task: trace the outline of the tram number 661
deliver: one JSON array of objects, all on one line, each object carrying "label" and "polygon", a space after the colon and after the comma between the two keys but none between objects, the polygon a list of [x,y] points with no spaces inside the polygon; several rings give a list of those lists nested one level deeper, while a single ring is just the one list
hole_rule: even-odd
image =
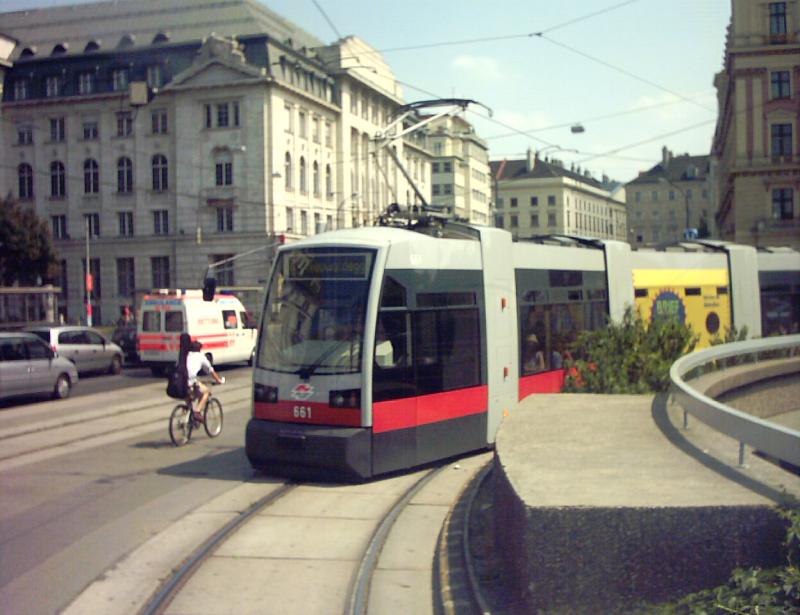
[{"label": "tram number 661", "polygon": [[299,405],[293,407],[293,415],[295,418],[306,419],[312,419],[312,408],[309,406],[303,406]]}]

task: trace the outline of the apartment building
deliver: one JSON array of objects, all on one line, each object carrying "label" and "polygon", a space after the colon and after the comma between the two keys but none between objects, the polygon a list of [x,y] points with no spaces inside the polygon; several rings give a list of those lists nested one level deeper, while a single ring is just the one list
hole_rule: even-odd
[{"label": "apartment building", "polygon": [[[390,202],[403,202],[409,184],[371,139],[403,102],[400,87],[379,53],[355,36],[327,45],[253,0],[187,0],[179,4],[166,0],[120,0],[0,14],[4,40],[14,46],[1,67],[5,74],[0,118],[0,189],[32,207],[51,224],[62,273],[54,282],[63,289],[60,301],[64,317],[75,322],[84,315],[86,254],[95,283],[91,295],[95,324],[111,322],[144,291],[154,287],[198,287],[208,264],[271,245],[280,234],[289,240],[330,229],[371,223]],[[268,272],[270,251],[264,248],[260,262],[235,261],[216,272],[221,286],[262,287]],[[417,183],[430,196],[430,157],[423,134],[390,143],[417,168]]]},{"label": "apartment building", "polygon": [[494,161],[490,162],[494,188],[494,226],[508,230],[516,237],[523,238],[547,234],[563,234],[625,241],[628,235],[624,192],[604,175],[601,180],[595,179],[587,169],[567,168],[557,159],[541,158],[529,149],[525,159]]},{"label": "apartment building", "polygon": [[710,174],[710,155],[676,155],[663,146],[661,161],[626,184],[626,200],[628,212],[629,242],[633,245],[650,245],[675,242],[684,239],[686,229],[690,229],[689,236],[716,237]]},{"label": "apartment building", "polygon": [[457,218],[478,224],[487,225],[491,222],[490,212],[491,190],[488,150],[486,142],[477,135],[473,126],[462,117],[446,115],[429,123],[428,144],[433,154],[431,167],[432,203],[444,207]]},{"label": "apartment building", "polygon": [[732,0],[732,18],[727,35],[723,70],[714,77],[718,100],[718,116],[712,149],[712,162],[719,201],[717,220],[720,238],[758,246],[777,245],[800,247],[800,92],[800,2],[772,2],[757,0]]}]

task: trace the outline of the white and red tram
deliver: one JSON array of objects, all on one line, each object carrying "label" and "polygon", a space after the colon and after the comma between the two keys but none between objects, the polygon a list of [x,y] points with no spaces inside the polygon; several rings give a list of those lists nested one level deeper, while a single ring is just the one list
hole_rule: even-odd
[{"label": "white and red tram", "polygon": [[[761,328],[759,294],[736,289],[740,279],[759,284],[755,249],[717,245],[688,246],[673,252],[636,252],[623,242],[567,239],[545,242],[514,242],[508,232],[493,228],[447,223],[410,230],[388,226],[340,230],[311,237],[279,248],[267,291],[254,367],[254,404],[246,432],[246,454],[254,468],[281,475],[359,480],[492,446],[501,417],[520,399],[532,393],[560,391],[570,347],[580,331],[600,327],[622,315],[627,304],[655,310],[678,309],[704,326],[747,325],[756,335]],[[770,261],[770,276],[782,275],[784,304],[800,319],[800,255],[790,252]]]}]

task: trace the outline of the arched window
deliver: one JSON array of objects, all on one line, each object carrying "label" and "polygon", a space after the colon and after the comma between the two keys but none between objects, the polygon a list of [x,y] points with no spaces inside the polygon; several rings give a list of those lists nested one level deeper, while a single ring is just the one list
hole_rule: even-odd
[{"label": "arched window", "polygon": [[133,166],[130,158],[124,157],[120,157],[117,162],[117,191],[120,193],[129,193],[133,191]]},{"label": "arched window", "polygon": [[287,152],[285,156],[285,166],[284,170],[285,180],[285,190],[292,190],[292,177],[293,173],[291,153]]},{"label": "arched window", "polygon": [[155,191],[166,191],[168,188],[168,167],[167,158],[161,154],[156,154],[151,158],[152,174],[152,189]]},{"label": "arched window", "polygon": [[29,200],[33,198],[33,171],[31,165],[27,163],[23,163],[18,166],[19,194],[20,200]]},{"label": "arched window", "polygon": [[66,187],[65,166],[59,161],[53,161],[50,165],[51,193],[51,197],[62,198],[66,196]]},{"label": "arched window", "polygon": [[92,159],[86,159],[83,164],[84,178],[84,194],[95,194],[99,193],[99,166],[96,160]]},{"label": "arched window", "polygon": [[326,194],[327,198],[331,198],[333,195],[332,172],[330,164],[327,164],[325,172],[326,176],[325,179],[326,190]]},{"label": "arched window", "polygon": [[314,161],[313,166],[313,190],[315,196],[319,196],[321,188],[320,187],[320,178],[319,165],[317,161]]},{"label": "arched window", "polygon": [[307,173],[305,157],[300,156],[299,169],[300,176],[299,183],[300,191],[303,193],[307,193],[308,189],[307,182]]}]

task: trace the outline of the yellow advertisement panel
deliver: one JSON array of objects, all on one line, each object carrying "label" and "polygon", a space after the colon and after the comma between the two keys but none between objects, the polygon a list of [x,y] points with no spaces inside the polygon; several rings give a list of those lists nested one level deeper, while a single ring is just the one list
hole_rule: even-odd
[{"label": "yellow advertisement panel", "polygon": [[709,346],[710,340],[716,336],[724,336],[725,332],[731,325],[731,316],[728,271],[724,269],[633,269],[633,277],[636,307],[642,318],[648,322],[660,317],[674,317],[683,323],[687,323],[700,337],[697,348]]}]

